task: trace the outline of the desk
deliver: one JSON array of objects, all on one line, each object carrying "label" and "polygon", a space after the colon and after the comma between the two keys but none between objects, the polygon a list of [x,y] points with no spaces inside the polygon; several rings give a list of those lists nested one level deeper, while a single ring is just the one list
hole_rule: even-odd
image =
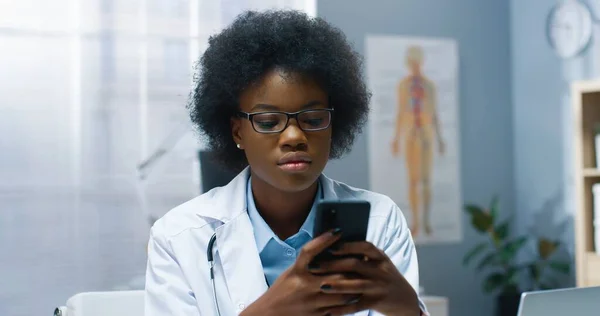
[{"label": "desk", "polygon": [[[95,316],[114,315],[143,316],[144,312],[144,290],[138,290],[135,291],[88,292],[80,293],[68,299],[66,306],[62,306],[58,308],[59,312],[54,315],[67,316]],[[444,297],[432,296],[422,296],[421,298],[426,306],[431,316],[449,316],[448,305],[448,299]]]},{"label": "desk", "polygon": [[449,316],[449,302],[446,297],[434,296],[422,296],[423,303],[425,304],[431,316]]}]

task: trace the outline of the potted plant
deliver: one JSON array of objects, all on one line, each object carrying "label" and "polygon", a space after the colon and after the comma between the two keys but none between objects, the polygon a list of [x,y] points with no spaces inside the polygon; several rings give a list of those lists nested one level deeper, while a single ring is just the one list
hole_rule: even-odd
[{"label": "potted plant", "polygon": [[[498,211],[498,198],[494,197],[487,209],[476,205],[470,204],[465,205],[465,210],[470,216],[472,225],[475,230],[486,237],[465,254],[463,261],[463,265],[467,266],[477,259],[476,270],[479,274],[485,270],[488,271],[483,283],[483,289],[485,293],[497,293],[496,308],[496,316],[513,316],[517,314],[521,293],[524,291],[555,288],[559,285],[551,282],[547,273],[548,268],[563,273],[569,273],[570,264],[553,259],[552,256],[560,246],[561,242],[542,238],[531,238],[527,236],[510,236],[510,229],[511,218],[500,221]],[[532,259],[522,263],[518,261],[519,254],[532,239],[537,247]],[[524,287],[520,285],[524,277],[529,279],[529,287]]]}]

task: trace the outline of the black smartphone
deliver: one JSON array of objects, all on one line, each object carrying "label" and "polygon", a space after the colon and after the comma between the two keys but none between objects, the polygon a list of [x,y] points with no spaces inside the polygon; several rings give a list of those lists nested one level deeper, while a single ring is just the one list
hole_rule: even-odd
[{"label": "black smartphone", "polygon": [[361,200],[323,200],[318,203],[316,207],[316,214],[315,218],[313,236],[317,237],[322,234],[337,228],[341,229],[341,236],[339,240],[328,249],[316,256],[313,262],[318,262],[340,258],[331,254],[328,250],[332,248],[334,249],[338,247],[343,243],[347,242],[366,241],[371,204],[367,201]]}]

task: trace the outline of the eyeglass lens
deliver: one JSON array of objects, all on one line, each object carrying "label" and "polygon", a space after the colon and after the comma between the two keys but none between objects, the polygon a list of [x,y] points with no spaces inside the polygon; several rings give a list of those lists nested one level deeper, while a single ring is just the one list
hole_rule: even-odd
[{"label": "eyeglass lens", "polygon": [[[326,129],[330,123],[331,116],[329,111],[323,110],[313,110],[299,113],[297,117],[298,124],[301,129],[305,131],[311,131]],[[270,113],[261,113],[253,116],[253,124],[256,130],[260,132],[279,132],[285,129],[288,118],[287,114],[274,112]]]}]

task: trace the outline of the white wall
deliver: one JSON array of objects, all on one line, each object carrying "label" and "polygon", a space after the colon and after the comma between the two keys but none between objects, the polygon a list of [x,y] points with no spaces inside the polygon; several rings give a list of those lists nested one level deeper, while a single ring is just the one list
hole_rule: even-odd
[{"label": "white wall", "polygon": [[[51,314],[55,307],[77,292],[143,287],[149,222],[148,215],[160,216],[172,207],[198,194],[198,167],[195,163],[198,142],[190,128],[185,107],[191,88],[192,66],[206,46],[208,36],[219,29],[244,8],[290,7],[315,11],[315,1],[292,0],[1,0],[0,5],[0,250],[0,315],[22,316]],[[174,150],[152,168],[145,186],[140,186],[136,166],[161,146]]]}]

